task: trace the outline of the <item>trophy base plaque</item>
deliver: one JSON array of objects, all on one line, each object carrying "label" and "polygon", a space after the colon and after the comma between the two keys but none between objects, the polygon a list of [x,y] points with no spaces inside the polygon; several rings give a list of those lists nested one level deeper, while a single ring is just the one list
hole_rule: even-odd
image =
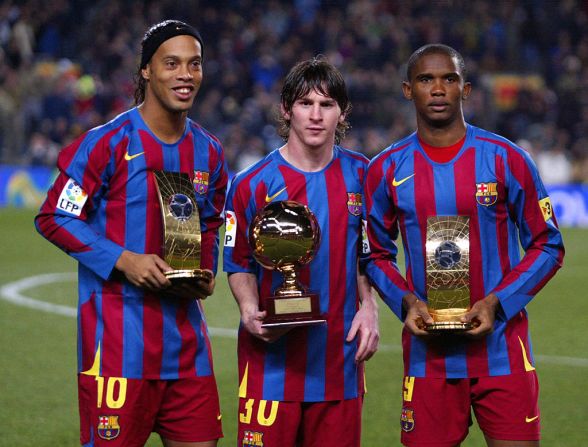
[{"label": "trophy base plaque", "polygon": [[459,320],[466,313],[468,309],[454,308],[452,309],[438,309],[434,311],[429,309],[431,315],[434,320],[434,323],[424,326],[426,330],[431,333],[454,333],[466,331],[473,328],[473,323],[464,323]]},{"label": "trophy base plaque", "polygon": [[186,269],[182,270],[173,270],[163,273],[171,281],[172,285],[167,290],[171,291],[173,296],[173,288],[180,287],[185,284],[194,286],[200,289],[202,282],[209,284],[213,281],[213,276],[211,272],[207,270],[193,269]]},{"label": "trophy base plaque", "polygon": [[267,316],[262,325],[263,328],[274,327],[283,327],[304,326],[320,324],[326,323],[326,319],[320,314],[318,294],[295,294],[290,296],[277,295],[279,296],[266,297],[263,301]]}]

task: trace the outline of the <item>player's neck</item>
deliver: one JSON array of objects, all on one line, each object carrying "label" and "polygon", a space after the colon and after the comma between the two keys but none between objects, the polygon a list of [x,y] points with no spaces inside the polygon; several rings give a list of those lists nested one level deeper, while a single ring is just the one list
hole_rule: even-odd
[{"label": "player's neck", "polygon": [[305,172],[317,172],[322,170],[330,163],[333,158],[334,149],[334,145],[318,147],[309,147],[302,144],[298,144],[294,141],[289,141],[279,149],[281,155],[286,161],[298,169]]},{"label": "player's neck", "polygon": [[466,129],[466,125],[464,119],[460,120],[455,120],[447,125],[439,126],[432,125],[422,120],[417,120],[417,133],[419,138],[430,146],[439,147],[448,147],[453,145],[465,137]]},{"label": "player's neck", "polygon": [[160,107],[154,107],[147,102],[143,102],[138,108],[140,114],[146,124],[156,137],[165,143],[173,144],[179,140],[184,133],[186,124],[187,112],[182,112],[172,113]]}]

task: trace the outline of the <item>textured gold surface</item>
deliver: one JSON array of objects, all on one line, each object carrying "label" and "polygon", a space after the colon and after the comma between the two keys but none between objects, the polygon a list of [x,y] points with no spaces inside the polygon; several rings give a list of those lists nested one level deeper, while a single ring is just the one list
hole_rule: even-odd
[{"label": "textured gold surface", "polygon": [[[191,270],[200,268],[201,236],[200,222],[198,210],[194,195],[194,187],[187,174],[174,172],[155,171],[156,182],[163,221],[164,233],[164,260],[175,270]],[[176,194],[181,194],[189,198],[192,208],[190,216],[185,219],[178,219],[172,212],[170,204]]]},{"label": "textured gold surface", "polygon": [[468,329],[459,319],[468,311],[470,304],[469,265],[469,216],[437,216],[428,218],[427,222],[426,245],[426,281],[428,306],[429,312],[436,323],[427,327],[429,331],[458,330]]}]

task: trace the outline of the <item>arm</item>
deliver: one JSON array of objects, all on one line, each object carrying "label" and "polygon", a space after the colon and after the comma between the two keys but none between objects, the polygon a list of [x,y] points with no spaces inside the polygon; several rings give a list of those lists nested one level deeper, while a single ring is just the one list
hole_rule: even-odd
[{"label": "arm", "polygon": [[496,304],[497,316],[508,320],[520,312],[551,278],[562,265],[564,250],[562,238],[552,211],[550,200],[533,162],[527,154],[511,149],[508,158],[506,185],[510,218],[514,220],[517,226],[520,243],[524,251],[524,256],[501,280],[485,299],[487,305],[493,306],[494,296],[500,301]]},{"label": "arm", "polygon": [[239,307],[243,327],[250,333],[256,337],[266,342],[274,342],[285,333],[289,330],[287,329],[270,329],[262,328],[261,326],[266,315],[266,311],[259,311],[259,299],[256,276],[251,273],[232,273],[228,275],[228,282],[234,297]]},{"label": "arm", "polygon": [[170,282],[162,273],[171,269],[159,256],[151,254],[140,254],[125,250],[123,246],[124,240],[121,234],[113,233],[108,237],[97,232],[88,222],[88,217],[95,212],[104,197],[104,192],[109,186],[108,181],[114,166],[108,140],[91,131],[81,137],[61,152],[58,161],[59,175],[49,190],[46,198],[35,220],[36,229],[46,238],[77,260],[87,268],[103,279],[108,279],[114,269],[119,270],[133,285],[154,291],[169,287]]},{"label": "arm", "polygon": [[367,238],[369,242],[370,256],[362,259],[362,265],[371,282],[385,302],[400,319],[404,320],[404,313],[402,299],[410,290],[409,286],[401,274],[396,263],[398,249],[395,242],[399,234],[398,216],[387,186],[391,181],[386,173],[385,162],[387,157],[378,157],[369,165],[364,186],[365,196],[364,216],[367,222]]},{"label": "arm", "polygon": [[219,143],[209,145],[210,160],[209,163],[210,174],[208,187],[200,215],[202,232],[201,253],[201,268],[209,270],[216,274],[217,269],[219,246],[219,230],[224,221],[223,216],[223,211],[228,180],[228,168],[224,156],[223,150]]},{"label": "arm", "polygon": [[346,342],[351,342],[358,335],[358,346],[355,358],[357,363],[364,361],[369,360],[378,349],[379,339],[378,310],[378,304],[366,276],[358,273],[358,288],[361,305],[352,322],[351,327],[346,338]]},{"label": "arm", "polygon": [[108,278],[124,249],[123,245],[96,232],[87,222],[89,215],[94,212],[102,198],[107,185],[107,171],[110,160],[110,150],[107,143],[95,142],[95,136],[86,134],[61,151],[57,165],[60,173],[48,192],[47,197],[35,219],[35,225],[40,234],[78,261],[87,268],[103,279]]}]

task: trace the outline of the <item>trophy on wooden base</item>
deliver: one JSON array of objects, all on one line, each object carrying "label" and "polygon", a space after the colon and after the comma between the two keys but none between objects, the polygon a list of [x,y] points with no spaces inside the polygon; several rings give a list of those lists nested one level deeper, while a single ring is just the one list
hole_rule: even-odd
[{"label": "trophy on wooden base", "polygon": [[249,231],[249,242],[253,250],[253,256],[260,265],[269,270],[277,270],[284,275],[284,281],[281,287],[277,288],[272,296],[260,297],[260,308],[268,313],[261,327],[292,326],[301,326],[326,323],[326,319],[320,312],[320,302],[318,294],[308,291],[298,280],[298,269],[312,260],[320,242],[320,228],[314,215],[307,206],[294,201],[274,201],[261,210],[250,224]]},{"label": "trophy on wooden base", "polygon": [[469,261],[469,216],[438,216],[428,218],[427,222],[426,243],[426,272],[427,306],[434,323],[424,326],[427,331],[435,333],[456,333],[468,330],[473,327],[471,323],[462,323],[460,318],[470,310]]},{"label": "trophy on wooden base", "polygon": [[173,295],[174,287],[181,287],[184,282],[202,290],[202,283],[210,284],[214,278],[212,272],[200,269],[201,247],[201,232],[199,215],[194,193],[194,187],[188,175],[184,173],[175,172],[155,171],[156,184],[163,221],[163,242],[164,260],[174,269],[163,274],[173,283],[168,291]]}]

